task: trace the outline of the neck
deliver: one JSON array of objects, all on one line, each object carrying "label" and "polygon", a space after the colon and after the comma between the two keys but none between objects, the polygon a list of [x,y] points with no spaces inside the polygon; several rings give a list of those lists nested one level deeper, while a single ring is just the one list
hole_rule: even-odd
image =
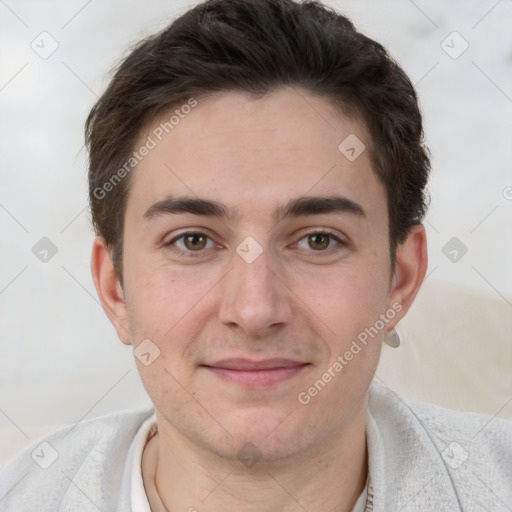
[{"label": "neck", "polygon": [[340,430],[322,443],[291,457],[277,461],[261,461],[251,467],[246,467],[238,461],[219,457],[198,447],[189,440],[181,436],[172,426],[158,417],[159,434],[153,438],[151,449],[156,467],[155,482],[160,500],[168,511],[182,510],[189,511],[227,512],[240,510],[255,511],[317,512],[331,510],[350,512],[365,486],[368,471],[365,429],[366,405],[366,400]]}]

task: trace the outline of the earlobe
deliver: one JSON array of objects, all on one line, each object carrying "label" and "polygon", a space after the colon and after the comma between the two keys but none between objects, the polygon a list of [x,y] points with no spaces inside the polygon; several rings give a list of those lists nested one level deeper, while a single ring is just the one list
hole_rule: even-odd
[{"label": "earlobe", "polygon": [[93,243],[91,258],[91,271],[96,290],[104,311],[115,328],[119,338],[124,344],[131,345],[131,338],[128,327],[127,314],[124,293],[117,275],[113,267],[108,249],[105,240],[100,237],[96,237]]},{"label": "earlobe", "polygon": [[424,226],[420,224],[412,226],[406,239],[403,243],[398,246],[397,251],[395,269],[392,281],[388,306],[391,307],[395,304],[401,304],[400,312],[396,316],[393,323],[388,325],[390,331],[406,313],[412,304],[420,288],[425,276],[428,262],[427,251],[426,234]]}]

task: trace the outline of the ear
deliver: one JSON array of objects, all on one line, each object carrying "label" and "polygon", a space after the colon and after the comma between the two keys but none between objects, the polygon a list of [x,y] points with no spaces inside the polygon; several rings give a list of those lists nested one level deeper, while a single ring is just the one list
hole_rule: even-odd
[{"label": "ear", "polygon": [[[389,298],[388,307],[393,308],[397,313],[393,321],[388,324],[390,330],[405,316],[418,292],[425,276],[428,263],[426,234],[424,226],[420,225],[415,225],[411,228],[405,241],[397,247],[396,263],[392,280]],[[396,305],[401,304],[400,310]]]},{"label": "ear", "polygon": [[91,271],[96,290],[104,311],[115,328],[119,338],[124,344],[131,345],[131,337],[129,331],[127,311],[123,291],[118,277],[113,267],[108,249],[105,240],[100,237],[96,237],[93,243],[91,258]]}]

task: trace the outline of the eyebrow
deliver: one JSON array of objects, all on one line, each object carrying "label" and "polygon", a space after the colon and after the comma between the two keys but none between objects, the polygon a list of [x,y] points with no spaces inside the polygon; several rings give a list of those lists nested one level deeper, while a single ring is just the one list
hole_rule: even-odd
[{"label": "eyebrow", "polygon": [[[327,214],[350,214],[366,218],[366,212],[359,204],[344,196],[338,195],[329,196],[304,196],[292,199],[288,203],[278,206],[274,213],[274,219],[277,223],[287,218],[293,218],[303,216]],[[143,220],[149,220],[160,216],[185,213],[202,216],[217,218],[224,220],[235,220],[239,216],[237,211],[229,209],[225,204],[212,200],[188,196],[169,196],[147,208],[143,216]]]}]

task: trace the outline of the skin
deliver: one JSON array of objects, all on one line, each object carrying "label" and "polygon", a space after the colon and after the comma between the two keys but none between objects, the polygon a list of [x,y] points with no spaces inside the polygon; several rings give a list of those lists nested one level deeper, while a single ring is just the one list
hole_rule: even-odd
[{"label": "skin", "polygon": [[[147,446],[143,463],[156,468],[156,487],[167,510],[234,511],[351,510],[367,479],[365,420],[368,388],[378,362],[383,337],[407,312],[424,278],[427,264],[425,231],[421,224],[412,228],[405,242],[398,247],[396,267],[390,268],[386,191],[371,168],[368,150],[350,162],[337,147],[351,133],[370,147],[369,135],[360,121],[343,116],[330,100],[299,89],[281,88],[258,99],[239,92],[221,92],[201,101],[140,163],[133,173],[125,220],[122,290],[104,241],[98,237],[92,248],[92,273],[99,297],[122,342],[135,348],[148,337],[161,353],[148,367],[136,359],[143,383],[155,406],[159,433]],[[255,360],[278,357],[308,363],[294,377],[266,387],[245,386],[225,379],[202,366],[231,356]],[[186,213],[160,215],[144,219],[144,213],[154,204],[173,194],[218,200],[239,214],[234,219],[220,219]],[[402,305],[399,313],[305,405],[298,402],[298,394],[310,388],[351,345],[358,335],[396,304]],[[274,210],[294,197],[342,195],[359,205],[365,213],[335,212],[287,218],[275,223]],[[250,235],[263,249],[259,257],[249,264],[235,250]],[[189,231],[205,233],[199,248],[181,238],[170,246],[164,245]],[[249,442],[258,463],[248,466],[236,455]],[[140,135],[140,143],[169,115],[164,115]],[[314,230],[331,232],[337,239],[308,236]]]}]

